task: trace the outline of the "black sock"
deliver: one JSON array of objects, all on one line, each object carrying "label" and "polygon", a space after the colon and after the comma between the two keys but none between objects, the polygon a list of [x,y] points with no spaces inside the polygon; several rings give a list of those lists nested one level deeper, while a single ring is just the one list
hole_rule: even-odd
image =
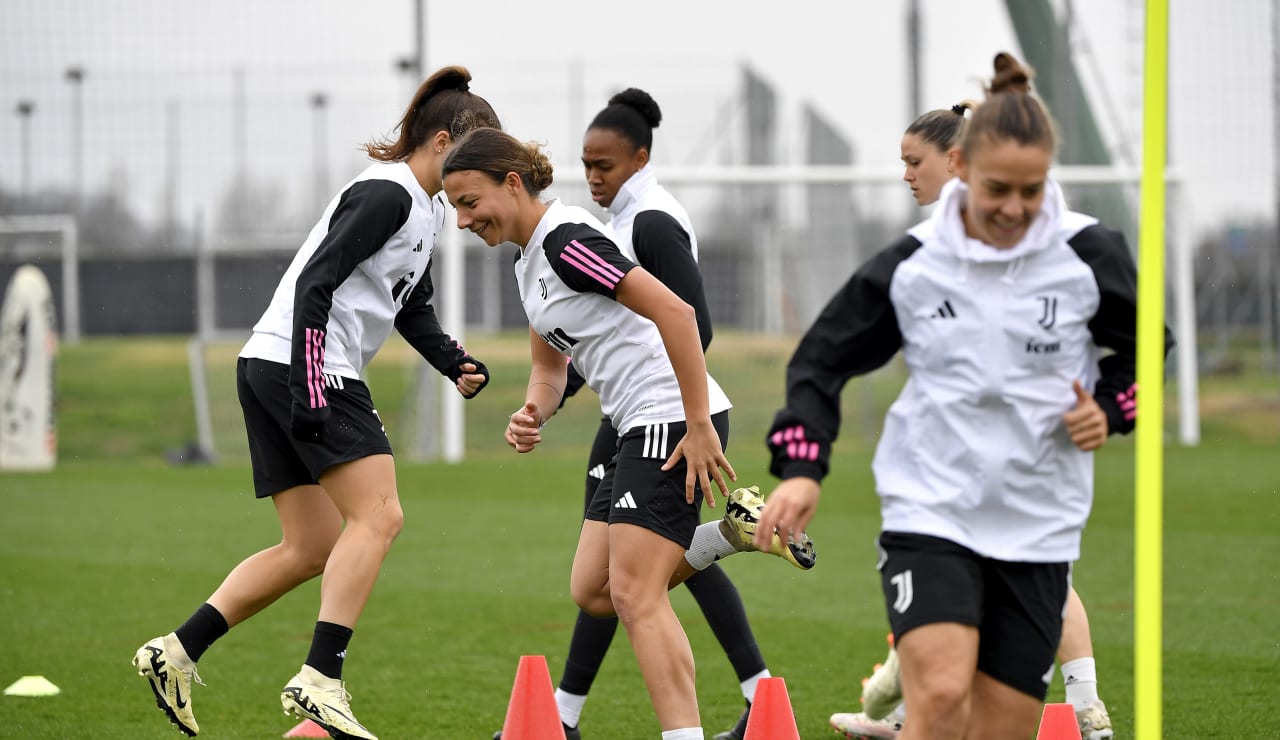
[{"label": "black sock", "polygon": [[766,665],[750,626],[739,592],[721,567],[714,563],[685,580],[685,585],[694,597],[714,635],[720,643],[732,665],[739,680],[743,681],[765,670]]},{"label": "black sock", "polygon": [[616,617],[596,618],[580,610],[572,636],[564,671],[558,687],[563,691],[577,695],[584,696],[588,694],[617,629],[618,621]]},{"label": "black sock", "polygon": [[306,660],[306,664],[328,677],[334,679],[341,679],[346,650],[353,633],[353,629],[340,625],[322,621],[317,621],[309,654]]},{"label": "black sock", "polygon": [[176,636],[192,661],[196,663],[214,642],[229,631],[229,627],[225,619],[217,609],[204,602],[188,620],[175,631]]}]

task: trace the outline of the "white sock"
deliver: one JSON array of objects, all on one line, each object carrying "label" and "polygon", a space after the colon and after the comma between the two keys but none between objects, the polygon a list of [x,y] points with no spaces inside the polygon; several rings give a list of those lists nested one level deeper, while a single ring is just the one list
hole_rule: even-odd
[{"label": "white sock", "polygon": [[579,695],[570,693],[557,688],[555,692],[555,698],[562,723],[570,727],[577,727],[584,706],[587,699],[587,695]]},{"label": "white sock", "polygon": [[743,695],[747,702],[753,702],[757,684],[760,679],[771,677],[769,669],[765,669],[741,682],[740,683]]},{"label": "white sock", "polygon": [[721,558],[734,554],[738,550],[727,541],[721,532],[719,521],[711,521],[699,525],[696,529],[690,546],[685,555],[686,561],[694,568],[699,571],[704,569]]},{"label": "white sock", "polygon": [[1061,665],[1067,702],[1077,709],[1099,700],[1097,689],[1096,667],[1094,657],[1083,657],[1068,662]]},{"label": "white sock", "polygon": [[665,731],[661,733],[662,740],[704,740],[704,734],[702,728],[683,728]]}]

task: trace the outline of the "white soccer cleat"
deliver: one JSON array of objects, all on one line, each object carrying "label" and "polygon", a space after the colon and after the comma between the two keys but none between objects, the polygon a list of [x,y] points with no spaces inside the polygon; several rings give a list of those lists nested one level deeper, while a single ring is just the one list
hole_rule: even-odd
[{"label": "white soccer cleat", "polygon": [[151,640],[137,650],[132,662],[141,676],[147,678],[155,696],[157,705],[184,734],[193,737],[199,733],[199,726],[194,718],[191,703],[191,687],[193,682],[203,685],[194,665],[190,660],[177,637],[171,633]]},{"label": "white soccer cleat", "polygon": [[897,738],[902,728],[902,720],[892,717],[887,717],[883,719],[872,719],[865,713],[838,713],[830,716],[830,726],[847,737],[857,740],[893,740]]},{"label": "white soccer cleat", "polygon": [[[765,502],[757,486],[734,489],[728,494],[725,514],[719,525],[722,536],[738,551],[756,551],[753,540]],[[816,562],[816,552],[812,540],[803,532],[784,544],[781,537],[775,532],[772,537],[769,553],[782,558],[796,567],[807,570],[813,568]]]},{"label": "white soccer cleat", "polygon": [[1113,733],[1112,724],[1105,706],[1101,699],[1074,710],[1081,734],[1082,740],[1111,740]]},{"label": "white soccer cleat", "polygon": [[288,682],[281,693],[281,702],[284,713],[304,720],[309,719],[322,727],[334,738],[341,740],[377,740],[376,736],[369,731],[354,717],[349,704],[350,696],[341,680],[328,678],[308,665],[303,665],[299,673]]},{"label": "white soccer cleat", "polygon": [[892,644],[892,635],[890,635],[890,650],[884,663],[876,666],[872,676],[863,681],[861,699],[864,711],[871,719],[882,719],[889,715],[903,700],[898,656]]}]

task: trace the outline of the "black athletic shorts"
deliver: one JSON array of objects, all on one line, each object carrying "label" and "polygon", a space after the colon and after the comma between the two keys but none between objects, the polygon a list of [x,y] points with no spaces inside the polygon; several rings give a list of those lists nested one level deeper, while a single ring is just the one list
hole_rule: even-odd
[{"label": "black athletic shorts", "polygon": [[882,532],[879,538],[880,560],[878,564],[888,615],[895,639],[917,626],[948,622],[976,626],[979,630],[978,669],[1000,682],[1043,701],[1046,695],[1061,634],[1070,576],[1070,563],[1039,563],[1002,561],[982,556],[952,541],[932,536],[897,532]]},{"label": "black athletic shorts", "polygon": [[599,485],[604,476],[605,470],[617,452],[618,446],[618,436],[609,417],[602,417],[589,454],[585,478],[584,493],[584,519]]},{"label": "black athletic shorts", "polygon": [[[631,429],[617,440],[615,454],[604,468],[603,475],[587,508],[585,519],[595,521],[635,524],[650,530],[686,548],[691,544],[694,530],[700,524],[701,488],[696,486],[694,504],[687,503],[685,497],[685,480],[687,465],[684,458],[670,471],[661,471],[662,467],[686,432],[686,424],[682,421],[642,426]],[[728,411],[712,415],[711,419],[724,450],[728,441]]]},{"label": "black athletic shorts", "polygon": [[290,433],[291,397],[288,385],[289,367],[284,364],[253,358],[241,358],[237,362],[237,390],[246,425],[256,497],[265,498],[295,486],[317,483],[321,474],[330,467],[376,454],[392,454],[391,447],[366,385],[362,381],[325,374],[326,397],[331,410],[325,443],[310,443],[293,439]]}]

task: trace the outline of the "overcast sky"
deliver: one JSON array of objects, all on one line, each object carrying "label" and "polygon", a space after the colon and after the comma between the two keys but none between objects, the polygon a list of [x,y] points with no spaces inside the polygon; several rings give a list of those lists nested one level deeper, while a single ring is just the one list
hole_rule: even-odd
[{"label": "overcast sky", "polygon": [[[152,217],[163,207],[165,181],[178,180],[178,211],[212,207],[240,151],[246,152],[251,170],[279,177],[292,205],[306,210],[317,158],[309,93],[323,90],[330,100],[322,148],[334,189],[362,167],[357,144],[392,128],[411,89],[392,63],[413,51],[413,0],[222,0],[211,4],[177,0],[3,0],[0,11],[0,185],[14,191],[20,186],[22,147],[16,101],[31,100],[31,189],[66,185],[70,178],[71,92],[62,75],[71,64],[84,66],[85,187],[115,186]],[[427,2],[427,65],[464,64],[474,72],[473,89],[490,99],[513,134],[546,142],[557,162],[575,162],[582,128],[611,92],[625,86],[645,87],[660,102],[667,117],[654,145],[658,164],[714,164],[725,134],[718,129],[740,87],[739,66],[746,63],[780,92],[784,162],[800,162],[799,109],[809,104],[852,140],[860,163],[895,165],[900,134],[909,118],[904,2],[795,0],[785,3],[732,0],[651,0],[645,3],[485,0],[464,3]],[[1180,208],[1195,225],[1274,218],[1276,207],[1270,2],[1263,0],[1171,0],[1170,157],[1188,182]],[[1077,63],[1095,94],[1094,105],[1117,155],[1140,153],[1142,1],[1138,0],[1075,0]],[[1020,52],[1002,0],[923,0],[923,102],[928,109],[979,95],[995,50]],[[239,73],[248,114],[242,141],[229,114]]]}]

